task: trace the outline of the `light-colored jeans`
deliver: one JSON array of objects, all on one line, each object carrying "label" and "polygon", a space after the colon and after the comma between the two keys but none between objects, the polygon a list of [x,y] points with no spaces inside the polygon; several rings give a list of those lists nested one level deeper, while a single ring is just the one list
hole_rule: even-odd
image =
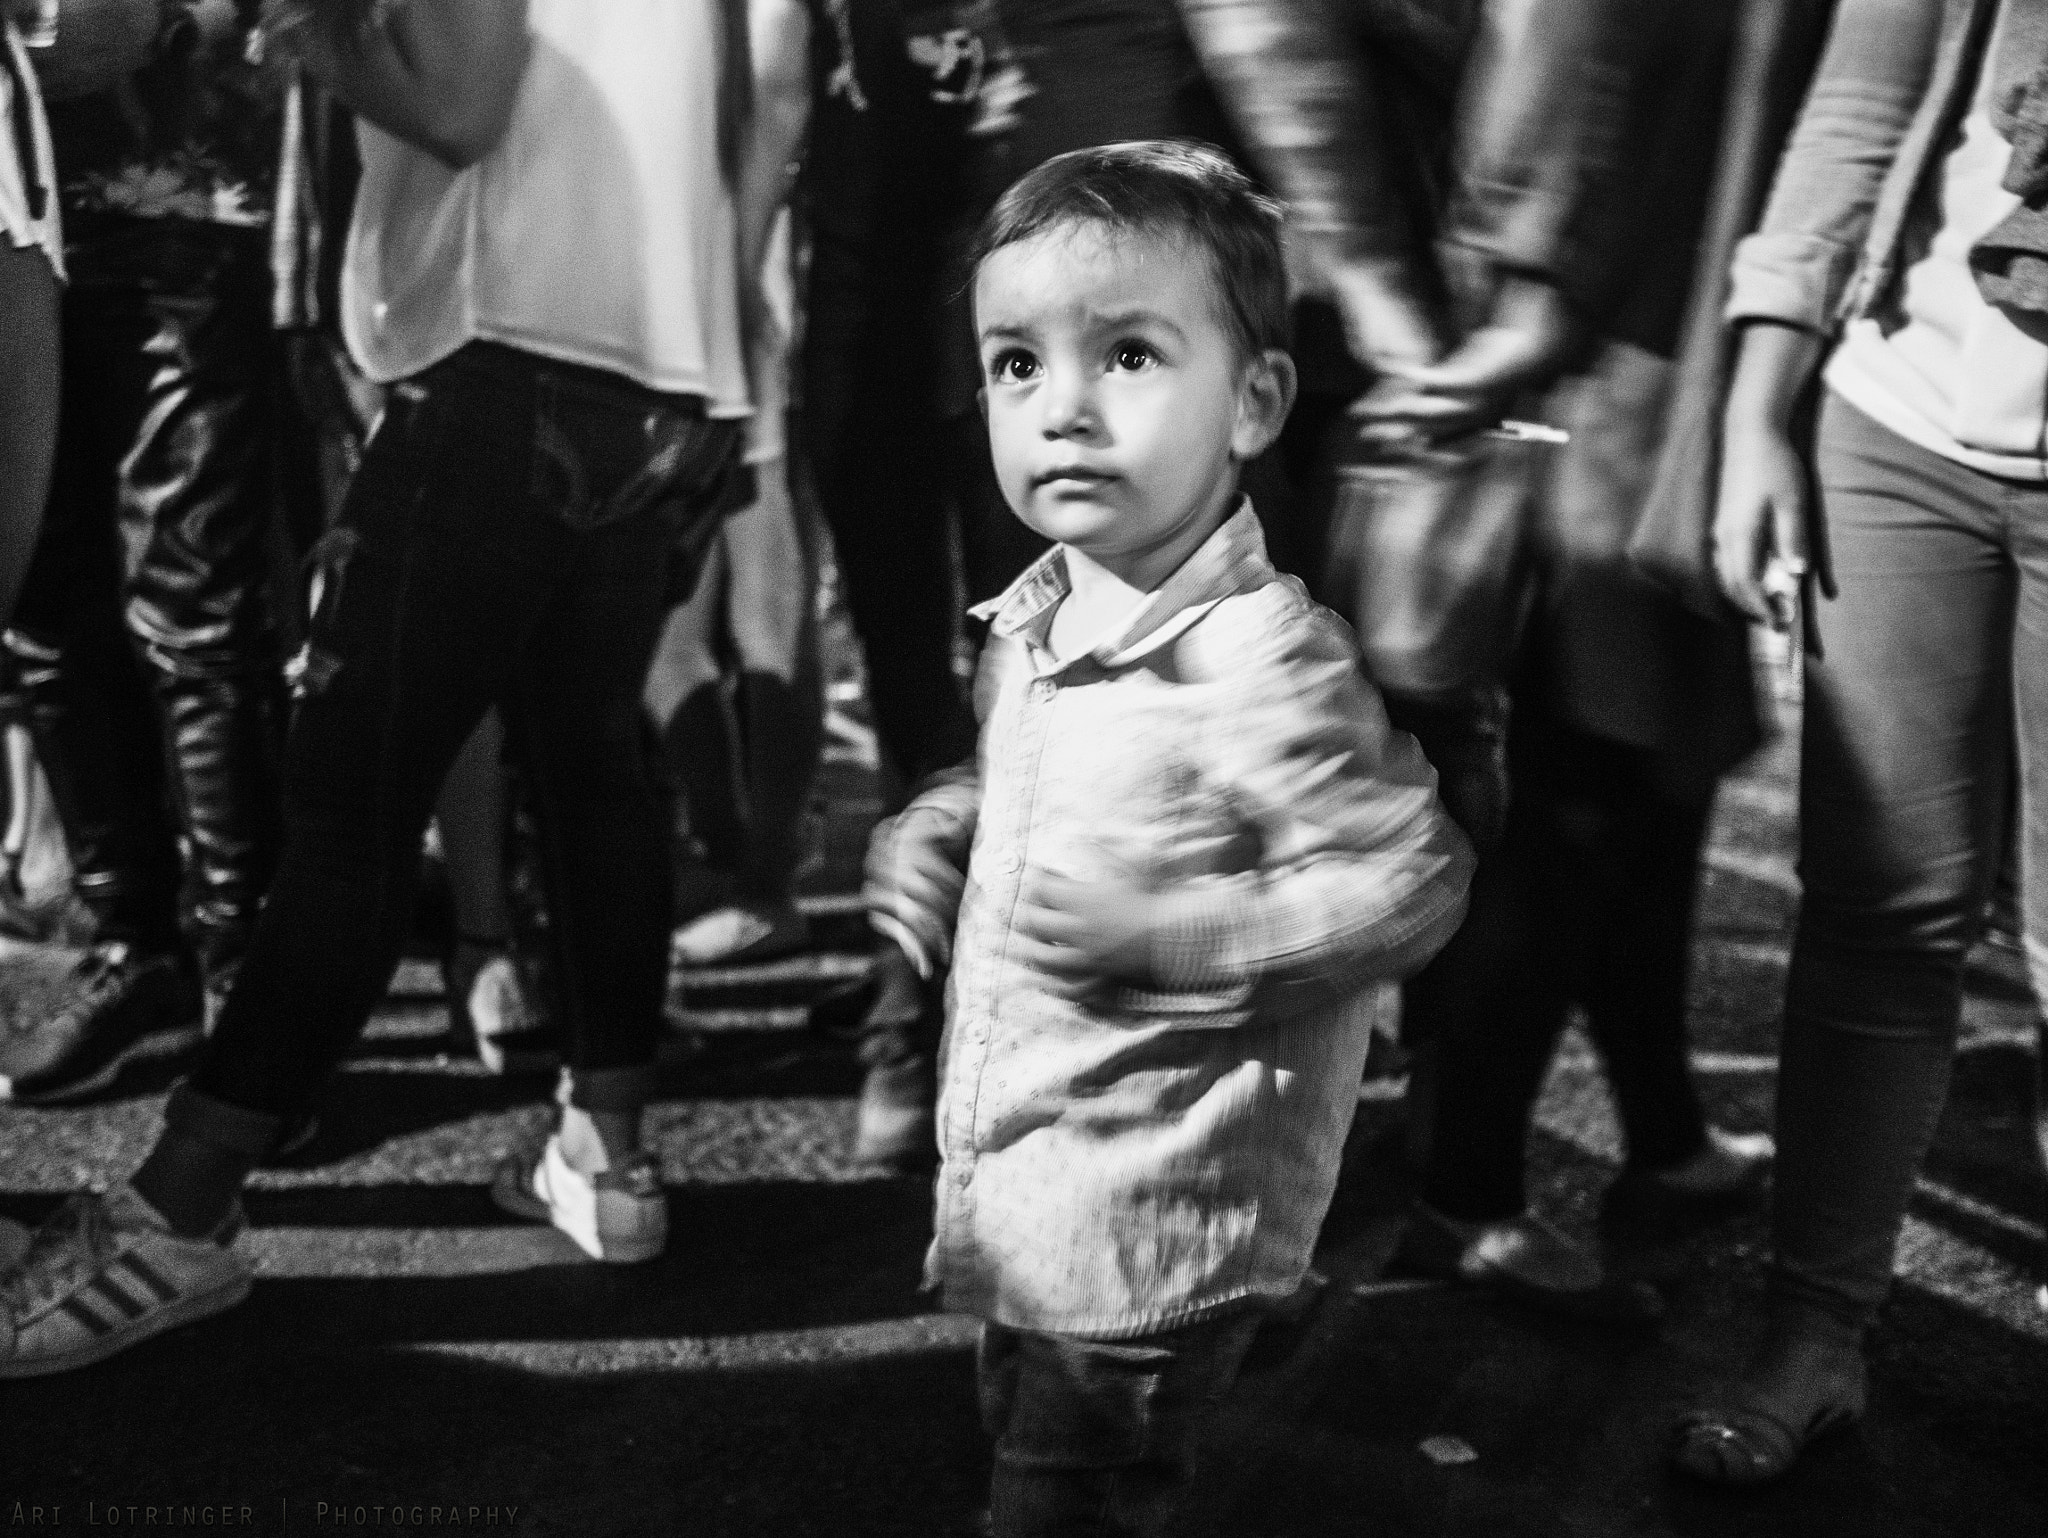
[{"label": "light-colored jeans", "polygon": [[2020,908],[2037,996],[2048,997],[2048,486],[1994,479],[1906,442],[1830,393],[1822,411],[1817,475],[1840,596],[1816,613],[1826,657],[1807,663],[1800,857],[1805,892],[1788,982],[1779,1102],[1773,1312],[1860,1332],[1883,1300],[1910,1191],[1945,1100],[1960,1014],[1962,959],[1978,935],[2018,806],[2022,847]]}]

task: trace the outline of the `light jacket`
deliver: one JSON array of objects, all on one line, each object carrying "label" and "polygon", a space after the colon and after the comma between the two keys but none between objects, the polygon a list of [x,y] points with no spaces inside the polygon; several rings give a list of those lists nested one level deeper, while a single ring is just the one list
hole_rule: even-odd
[{"label": "light jacket", "polygon": [[1981,54],[1997,11],[1997,0],[1841,0],[1824,54],[1777,175],[1761,227],[1737,248],[1727,319],[1780,321],[1832,337],[1850,320],[1882,313],[1901,273],[1908,214],[1968,107]]}]

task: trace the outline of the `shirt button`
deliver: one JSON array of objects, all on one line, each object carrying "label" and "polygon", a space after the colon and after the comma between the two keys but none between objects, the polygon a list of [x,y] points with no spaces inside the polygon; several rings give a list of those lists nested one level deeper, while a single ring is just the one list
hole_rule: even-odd
[{"label": "shirt button", "polygon": [[994,862],[996,870],[1003,874],[1013,874],[1020,870],[1023,862],[1017,852],[1012,849],[1004,849],[997,854]]}]

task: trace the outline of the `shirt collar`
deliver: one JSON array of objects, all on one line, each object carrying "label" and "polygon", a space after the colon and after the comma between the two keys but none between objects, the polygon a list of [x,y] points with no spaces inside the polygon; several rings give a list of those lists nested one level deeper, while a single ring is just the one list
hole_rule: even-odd
[{"label": "shirt collar", "polygon": [[[1263,533],[1248,497],[1241,497],[1235,510],[1139,607],[1122,630],[1084,654],[1103,666],[1123,666],[1159,649],[1183,633],[1224,598],[1261,587],[1276,576],[1266,554]],[[1036,652],[1045,653],[1053,613],[1071,590],[1063,546],[1056,546],[1026,569],[1004,593],[969,610],[971,617],[990,622],[994,635],[1022,637]],[[1041,671],[1056,671],[1082,659],[1078,656],[1058,665],[1047,664]]]}]

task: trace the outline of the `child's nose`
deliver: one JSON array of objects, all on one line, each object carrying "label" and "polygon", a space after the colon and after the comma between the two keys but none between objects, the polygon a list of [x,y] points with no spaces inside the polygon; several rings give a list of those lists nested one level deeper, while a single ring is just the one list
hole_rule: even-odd
[{"label": "child's nose", "polygon": [[1044,409],[1043,428],[1046,437],[1061,438],[1087,434],[1095,430],[1098,422],[1094,393],[1086,376],[1080,371],[1059,371],[1050,376],[1042,396]]}]

